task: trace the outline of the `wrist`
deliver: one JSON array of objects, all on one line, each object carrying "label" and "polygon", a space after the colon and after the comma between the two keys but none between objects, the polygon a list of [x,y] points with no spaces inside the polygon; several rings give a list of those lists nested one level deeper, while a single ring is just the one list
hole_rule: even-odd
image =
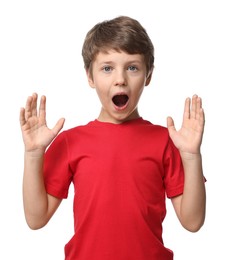
[{"label": "wrist", "polygon": [[28,150],[25,149],[24,155],[26,156],[24,157],[33,158],[39,158],[43,157],[45,152],[45,148],[36,148],[38,149]]},{"label": "wrist", "polygon": [[200,152],[196,153],[182,152],[180,152],[180,153],[182,160],[189,160],[187,161],[196,160],[201,160],[202,157]]}]

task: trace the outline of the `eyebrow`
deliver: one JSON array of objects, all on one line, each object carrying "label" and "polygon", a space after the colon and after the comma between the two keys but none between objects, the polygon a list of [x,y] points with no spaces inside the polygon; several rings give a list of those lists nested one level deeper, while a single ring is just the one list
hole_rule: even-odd
[{"label": "eyebrow", "polygon": [[[116,62],[112,61],[108,60],[109,61],[106,60],[98,63],[99,65],[108,64],[113,64]],[[143,62],[139,60],[128,60],[130,61],[126,61],[125,64],[126,64],[129,63],[127,64],[136,63],[140,64]]]}]

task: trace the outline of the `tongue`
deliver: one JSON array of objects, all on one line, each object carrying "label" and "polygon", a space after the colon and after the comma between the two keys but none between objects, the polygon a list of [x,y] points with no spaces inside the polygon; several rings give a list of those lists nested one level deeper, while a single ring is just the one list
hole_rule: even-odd
[{"label": "tongue", "polygon": [[128,100],[128,96],[126,95],[118,95],[114,96],[112,100],[113,100],[113,102],[116,106],[120,107],[124,106],[127,102]]}]

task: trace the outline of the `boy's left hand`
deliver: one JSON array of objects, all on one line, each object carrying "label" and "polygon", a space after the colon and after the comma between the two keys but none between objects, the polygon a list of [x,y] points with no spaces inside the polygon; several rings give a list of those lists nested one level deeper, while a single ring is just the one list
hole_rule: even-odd
[{"label": "boy's left hand", "polygon": [[179,150],[182,153],[192,154],[196,154],[200,153],[200,148],[202,140],[204,129],[205,119],[204,112],[202,108],[202,102],[201,98],[195,95],[191,98],[193,99],[187,98],[185,101],[184,111],[183,118],[183,122],[180,130],[176,131],[173,119],[170,117],[167,118],[167,127],[171,138],[175,145]]}]

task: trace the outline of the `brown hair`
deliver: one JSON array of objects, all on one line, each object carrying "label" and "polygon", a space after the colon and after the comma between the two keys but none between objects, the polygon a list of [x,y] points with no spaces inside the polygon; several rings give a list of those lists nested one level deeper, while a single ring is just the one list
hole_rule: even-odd
[{"label": "brown hair", "polygon": [[94,60],[96,56],[100,52],[106,52],[110,49],[113,49],[117,51],[124,51],[130,54],[140,54],[144,55],[144,59],[146,64],[147,72],[148,73],[152,70],[154,63],[154,47],[146,31],[140,23],[136,20],[126,16],[120,16],[110,20],[106,20],[102,22],[95,25],[87,34],[82,49],[82,53],[84,64],[85,69],[91,71],[91,65]]}]

